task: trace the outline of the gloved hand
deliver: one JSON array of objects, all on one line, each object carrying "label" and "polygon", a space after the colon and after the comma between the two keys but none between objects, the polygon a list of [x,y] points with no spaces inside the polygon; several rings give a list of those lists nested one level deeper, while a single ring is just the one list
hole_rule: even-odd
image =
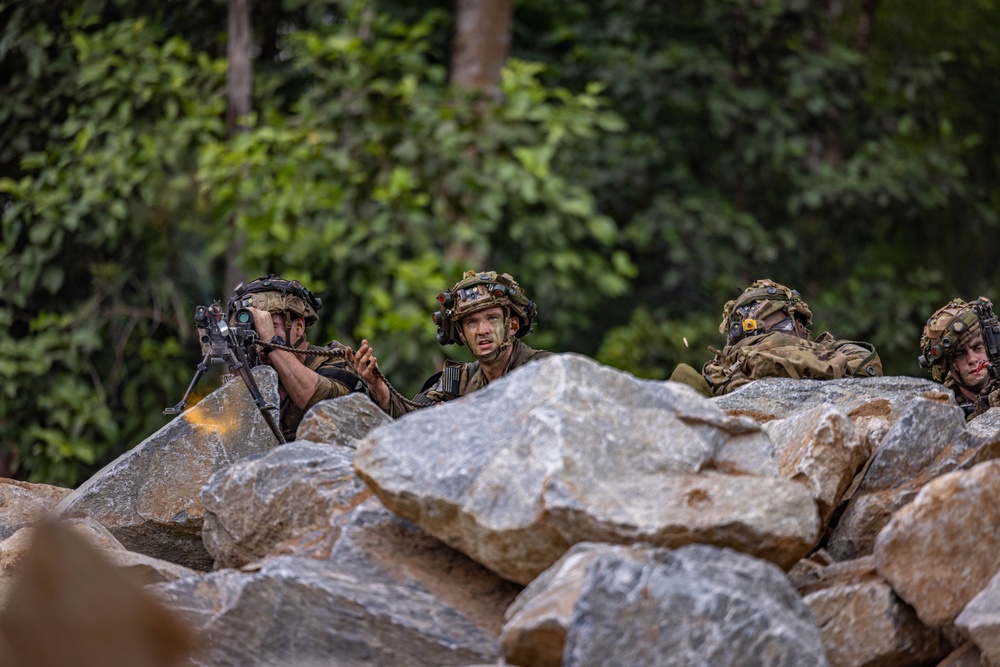
[{"label": "gloved hand", "polygon": [[988,390],[987,401],[990,408],[1000,407],[1000,388],[996,388],[991,391]]}]

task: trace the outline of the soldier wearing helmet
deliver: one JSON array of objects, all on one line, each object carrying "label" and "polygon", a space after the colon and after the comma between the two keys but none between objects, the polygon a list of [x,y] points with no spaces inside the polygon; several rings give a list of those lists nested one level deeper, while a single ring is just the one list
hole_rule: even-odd
[{"label": "soldier wearing helmet", "polygon": [[[230,319],[237,317],[237,313],[249,311],[253,317],[253,326],[260,340],[304,350],[322,351],[343,348],[339,342],[333,341],[325,348],[309,345],[305,329],[319,319],[316,311],[322,308],[322,302],[296,280],[289,281],[271,274],[237,286],[228,304]],[[297,428],[305,412],[319,401],[343,396],[355,391],[367,391],[367,386],[343,358],[337,360],[318,355],[297,354],[289,351],[273,349],[261,358],[276,371],[279,380],[280,410],[280,427],[287,441],[294,441]]]},{"label": "soldier wearing helmet", "polygon": [[726,302],[719,331],[727,337],[727,345],[721,350],[712,350],[716,357],[704,365],[700,374],[687,364],[679,364],[670,378],[693,386],[707,396],[724,395],[753,380],[768,377],[787,377],[795,379],[835,379],[847,377],[869,377],[882,375],[881,362],[873,346],[865,342],[836,340],[828,331],[814,339],[809,329],[812,323],[812,311],[798,292],[767,278],[755,282],[736,299]]},{"label": "soldier wearing helmet", "polygon": [[934,312],[925,324],[920,341],[921,356],[917,359],[921,366],[929,371],[935,381],[941,382],[954,393],[956,400],[965,412],[968,421],[989,409],[992,403],[1000,404],[1000,391],[994,395],[995,387],[988,370],[988,358],[982,336],[981,325],[972,305],[961,299],[954,299]]},{"label": "soldier wearing helmet", "polygon": [[[438,295],[438,310],[432,316],[438,328],[437,339],[441,345],[459,344],[468,346],[476,360],[471,363],[446,360],[443,371],[429,378],[413,402],[427,405],[452,399],[475,391],[527,362],[549,354],[545,351],[534,350],[520,340],[532,332],[537,310],[535,304],[526,297],[523,289],[509,274],[468,270],[457,284]],[[370,386],[372,396],[386,412],[395,418],[415,408],[393,398],[382,380],[375,373],[377,362],[367,341],[363,341],[357,353],[352,355],[355,369]]]}]

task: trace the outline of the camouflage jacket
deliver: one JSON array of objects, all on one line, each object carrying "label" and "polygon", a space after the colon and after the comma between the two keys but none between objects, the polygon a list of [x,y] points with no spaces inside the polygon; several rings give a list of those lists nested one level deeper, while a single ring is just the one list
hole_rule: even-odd
[{"label": "camouflage jacket", "polygon": [[984,413],[992,407],[991,403],[997,403],[1000,397],[994,396],[991,401],[991,396],[997,389],[997,383],[991,380],[980,392],[975,399],[969,399],[962,393],[958,384],[949,371],[942,385],[953,392],[956,402],[963,409],[967,422]]},{"label": "camouflage jacket", "polygon": [[705,364],[702,371],[715,396],[724,395],[754,380],[769,377],[786,377],[796,379],[836,379],[848,377],[882,376],[881,362],[873,346],[867,343],[834,339],[831,334],[825,333],[815,339],[804,339],[773,331],[766,334],[749,337],[716,352],[715,358]]},{"label": "camouflage jacket", "polygon": [[[344,396],[356,391],[368,392],[367,385],[355,372],[352,366],[343,359],[333,359],[321,356],[311,355],[304,357],[303,363],[309,368],[321,375],[314,393],[305,407],[301,408],[287,395],[282,398],[280,406],[280,428],[286,440],[290,442],[295,440],[296,432],[305,412],[319,401]],[[341,349],[343,345],[336,341],[332,341],[324,348],[308,345],[309,350]]]},{"label": "camouflage jacket", "polygon": [[[478,362],[469,363],[446,360],[443,371],[432,376],[424,383],[424,387],[412,401],[421,405],[429,405],[454,399],[485,387],[489,382]],[[502,373],[504,375],[530,361],[542,358],[552,353],[545,351],[532,349],[518,339],[514,339],[510,357]],[[394,418],[418,408],[403,404],[395,396],[391,396],[388,413]]]}]

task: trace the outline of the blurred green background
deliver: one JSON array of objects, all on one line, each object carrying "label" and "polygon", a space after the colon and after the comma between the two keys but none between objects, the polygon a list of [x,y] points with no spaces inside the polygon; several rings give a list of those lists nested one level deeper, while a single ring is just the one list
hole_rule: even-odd
[{"label": "blurred green background", "polygon": [[[162,409],[178,402],[201,356],[192,321],[194,306],[226,299],[237,279],[273,272],[302,281],[325,302],[310,340],[371,341],[394,386],[411,396],[446,356],[468,360],[467,351],[437,345],[430,316],[437,295],[470,268],[511,272],[540,306],[532,347],[583,353],[643,377],[665,379],[679,361],[699,367],[724,340],[717,330],[723,303],[756,278],[768,277],[798,289],[815,312],[815,331],[876,344],[888,375],[923,375],[915,361],[922,322],[948,298],[997,294],[996,252],[1000,83],[1000,5],[994,1],[882,0],[515,0],[506,6],[510,23],[494,22],[510,45],[500,77],[478,88],[456,80],[463,11],[470,14],[475,1],[329,0],[168,0],[0,1],[0,469],[8,477],[73,486],[165,424]],[[251,69],[249,114],[234,121],[227,77],[239,62]],[[237,56],[226,56],[233,16],[250,21],[253,37]]]}]

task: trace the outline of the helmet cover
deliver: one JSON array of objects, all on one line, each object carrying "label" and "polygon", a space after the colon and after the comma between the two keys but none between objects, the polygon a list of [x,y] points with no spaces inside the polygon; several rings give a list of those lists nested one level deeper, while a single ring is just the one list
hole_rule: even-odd
[{"label": "helmet cover", "polygon": [[441,345],[455,344],[460,342],[460,326],[462,318],[479,311],[498,306],[518,317],[520,326],[514,336],[520,338],[533,332],[533,322],[538,312],[535,304],[526,297],[522,288],[509,274],[498,274],[493,271],[479,271],[469,270],[464,273],[463,278],[450,289],[438,295],[439,309],[433,315],[433,320],[438,327],[437,338]]},{"label": "helmet cover", "polygon": [[317,311],[322,308],[322,300],[316,297],[297,280],[288,281],[273,274],[268,274],[247,283],[240,283],[234,290],[234,295],[227,304],[228,313],[230,320],[238,309],[252,307],[272,313],[281,314],[287,318],[288,314],[305,319],[306,327],[318,320]]},{"label": "helmet cover", "polygon": [[727,335],[729,344],[733,344],[749,333],[765,333],[756,327],[759,323],[776,312],[783,311],[790,317],[799,320],[807,328],[812,324],[812,311],[797,291],[768,279],[762,279],[754,282],[751,286],[747,287],[737,299],[728,301],[724,307],[723,318],[719,328],[720,333]]},{"label": "helmet cover", "polygon": [[971,304],[961,299],[954,299],[936,311],[927,321],[923,329],[920,341],[921,356],[917,360],[923,368],[929,369],[934,379],[940,382],[947,369],[947,361],[966,345],[968,341],[981,333],[981,326],[977,315]]}]

